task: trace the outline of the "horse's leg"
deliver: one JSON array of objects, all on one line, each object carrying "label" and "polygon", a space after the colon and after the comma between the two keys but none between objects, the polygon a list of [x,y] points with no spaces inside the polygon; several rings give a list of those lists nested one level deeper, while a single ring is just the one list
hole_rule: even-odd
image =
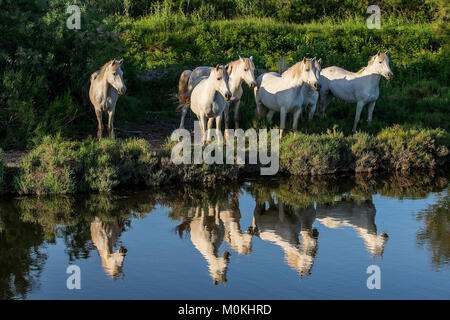
[{"label": "horse's leg", "polygon": [[216,122],[216,140],[217,142],[221,142],[222,138],[221,140],[221,133],[220,129],[221,127],[221,123],[222,115],[220,115],[215,118]]},{"label": "horse's leg", "polygon": [[270,110],[269,111],[267,114],[267,119],[270,124],[272,121],[273,116],[275,112],[276,111]]},{"label": "horse's leg", "polygon": [[115,110],[113,108],[113,110],[108,112],[108,129],[110,138],[115,139],[114,127],[113,123]]},{"label": "horse's leg", "polygon": [[309,119],[307,120],[312,121],[314,116],[314,115],[316,111],[317,105],[317,99],[316,102],[311,104],[310,107],[309,115]]},{"label": "horse's leg", "polygon": [[259,90],[257,86],[254,89],[254,93],[256,105],[256,111],[257,119],[260,120],[261,120],[264,115],[263,112],[264,112],[264,108],[262,104],[262,102],[259,96]]},{"label": "horse's leg", "polygon": [[236,131],[239,127],[239,112],[240,100],[238,100],[235,102],[234,111],[235,128]]},{"label": "horse's leg", "polygon": [[293,122],[292,127],[294,132],[297,131],[298,125],[298,120],[301,115],[302,111],[302,108],[300,107],[295,110],[293,118]]},{"label": "horse's leg", "polygon": [[280,110],[280,140],[282,137],[285,129],[286,119],[286,109],[285,107],[281,107]]},{"label": "horse's leg", "polygon": [[102,137],[103,126],[102,123],[102,111],[97,109],[98,108],[94,108],[96,115],[98,123],[97,139],[100,140]]},{"label": "horse's leg", "polygon": [[372,121],[372,118],[374,109],[376,102],[377,101],[372,101],[374,102],[370,102],[368,106],[368,124],[370,125]]},{"label": "horse's leg", "polygon": [[182,129],[184,129],[184,124],[186,115],[189,108],[190,107],[186,104],[185,104],[182,109],[182,112],[180,124],[179,128]]},{"label": "horse's leg", "polygon": [[205,140],[205,136],[206,122],[206,116],[204,114],[200,114],[200,119],[201,131],[201,141],[202,145],[204,144]]},{"label": "horse's leg", "polygon": [[225,124],[225,128],[224,132],[226,139],[227,137],[228,130],[229,116],[229,111],[231,102],[225,102],[225,107],[223,113],[224,120]]},{"label": "horse's leg", "polygon": [[363,108],[365,104],[365,102],[364,101],[360,101],[357,103],[357,107],[355,116],[354,125],[352,131],[354,134],[356,131],[356,129],[359,122],[361,113]]},{"label": "horse's leg", "polygon": [[211,140],[211,131],[214,119],[213,118],[209,118],[207,124],[207,133],[206,131],[207,137],[207,142],[210,142]]},{"label": "horse's leg", "polygon": [[325,117],[325,112],[328,105],[331,99],[329,91],[321,91],[320,94],[319,100],[320,112],[322,117]]}]

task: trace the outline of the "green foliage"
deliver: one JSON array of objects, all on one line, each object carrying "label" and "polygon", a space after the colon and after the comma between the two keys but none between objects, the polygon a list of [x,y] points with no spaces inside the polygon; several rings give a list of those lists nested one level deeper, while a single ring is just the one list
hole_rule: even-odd
[{"label": "green foliage", "polygon": [[377,139],[381,147],[383,155],[383,159],[387,167],[397,170],[406,170],[415,169],[434,168],[448,160],[449,156],[450,138],[449,134],[445,130],[438,129],[424,130],[426,129],[405,128],[398,126],[394,126],[383,130],[378,134]]},{"label": "green foliage", "polygon": [[450,160],[450,135],[442,129],[418,129],[402,127],[397,125],[382,130],[378,135],[374,136],[360,132],[346,138],[342,133],[330,132],[326,134],[292,134],[282,140],[280,147],[280,166],[283,171],[296,175],[336,173],[334,172],[353,170],[357,172],[371,172],[379,169],[405,171],[413,169],[433,169],[446,163]]},{"label": "green foliage", "polygon": [[[82,16],[81,30],[71,30],[66,27],[66,0],[37,1],[2,0],[0,12],[2,43],[0,50],[0,146],[4,148],[30,148],[45,135],[59,133],[64,137],[84,137],[95,130],[95,118],[87,95],[90,75],[107,61],[114,58],[125,57],[124,76],[128,88],[127,95],[118,100],[116,116],[118,126],[130,126],[152,119],[152,111],[172,112],[176,106],[170,98],[175,93],[179,74],[186,68],[227,62],[241,56],[253,55],[258,69],[276,70],[279,57],[286,55],[289,65],[306,56],[322,57],[325,66],[336,65],[355,71],[366,64],[369,57],[379,50],[390,49],[391,65],[396,78],[387,84],[382,80],[372,128],[361,120],[360,128],[374,134],[383,128],[397,123],[450,130],[449,89],[448,24],[443,22],[446,3],[439,0],[418,0],[410,1],[386,0],[377,2],[382,10],[382,30],[369,30],[365,24],[367,1],[247,0],[220,0],[213,3],[201,0],[78,0]],[[322,133],[336,124],[346,134],[350,133],[355,107],[342,102],[332,101],[326,119],[300,124],[303,132]],[[246,87],[240,109],[241,126],[247,127],[255,126],[253,93]]]},{"label": "green foliage", "polygon": [[1,148],[0,150],[0,194],[4,193],[3,192],[4,172],[3,154],[3,150]]},{"label": "green foliage", "polygon": [[19,194],[38,194],[72,193],[83,191],[97,191],[102,192],[111,190],[120,184],[127,185],[151,184],[157,160],[146,140],[118,140],[104,139],[99,142],[89,139],[79,142],[67,141],[57,137],[45,137],[43,142],[22,159],[20,174],[16,177],[15,184]]},{"label": "green foliage", "polygon": [[326,134],[313,134],[309,135],[300,133],[296,134],[291,134],[283,138],[280,147],[280,165],[281,169],[295,175],[313,174],[311,175],[334,173],[348,168],[350,160],[350,155],[348,151],[349,147],[347,141],[342,133],[330,132]]}]

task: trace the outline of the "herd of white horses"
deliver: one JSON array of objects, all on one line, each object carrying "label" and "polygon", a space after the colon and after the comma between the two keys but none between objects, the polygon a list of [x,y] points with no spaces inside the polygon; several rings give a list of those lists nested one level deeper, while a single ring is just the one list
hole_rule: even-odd
[{"label": "herd of white horses", "polygon": [[[309,120],[312,120],[318,104],[323,117],[332,96],[350,103],[356,103],[356,112],[353,128],[355,133],[364,106],[368,104],[368,122],[371,123],[374,108],[379,95],[379,84],[382,76],[389,80],[393,77],[387,52],[379,52],[369,59],[368,65],[355,73],[336,66],[321,68],[321,59],[305,58],[281,73],[271,72],[264,73],[255,79],[255,65],[252,58],[241,58],[224,65],[213,67],[200,66],[193,70],[184,70],[180,77],[177,97],[179,101],[178,110],[182,112],[180,128],[184,128],[184,119],[189,108],[198,117],[202,132],[202,144],[211,139],[210,134],[215,119],[217,137],[221,137],[220,130],[223,117],[225,125],[225,136],[228,128],[230,104],[234,105],[235,130],[239,128],[239,108],[243,90],[243,81],[254,91],[257,118],[261,119],[265,114],[270,123],[275,112],[280,112],[280,138],[285,130],[287,113],[293,113],[293,131],[297,130],[298,122],[304,108],[310,107]],[[102,138],[102,112],[108,113],[108,126],[109,136],[114,138],[113,118],[118,97],[126,91],[121,68],[122,61],[112,60],[91,75],[91,82],[89,96],[94,107],[98,122],[98,138]]]}]

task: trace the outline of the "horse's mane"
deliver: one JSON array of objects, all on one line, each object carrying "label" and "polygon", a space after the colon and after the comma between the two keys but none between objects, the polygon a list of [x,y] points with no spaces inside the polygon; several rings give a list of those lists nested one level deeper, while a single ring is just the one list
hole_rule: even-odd
[{"label": "horse's mane", "polygon": [[[240,59],[238,59],[229,63],[228,64],[227,72],[229,76],[233,72],[234,66],[238,64],[240,61]],[[254,66],[253,62],[248,58],[242,58],[244,61],[245,67],[248,68],[253,64],[253,66]]]},{"label": "horse's mane", "polygon": [[[293,79],[294,78],[299,77],[303,70],[302,66],[303,60],[299,62],[298,62],[292,66],[282,74],[282,77],[285,77],[291,75]],[[308,62],[312,64],[312,60],[307,58],[305,63],[307,63]]]},{"label": "horse's mane", "polygon": [[[107,68],[111,63],[114,60],[111,60],[107,62],[101,67],[99,76],[97,77],[100,81],[102,79],[105,73]],[[115,63],[113,66],[113,70],[116,70],[118,67]]]},{"label": "horse's mane", "polygon": [[361,74],[365,69],[373,63],[373,58],[376,56],[372,56],[369,61],[367,66],[362,67],[357,73],[357,74]]}]

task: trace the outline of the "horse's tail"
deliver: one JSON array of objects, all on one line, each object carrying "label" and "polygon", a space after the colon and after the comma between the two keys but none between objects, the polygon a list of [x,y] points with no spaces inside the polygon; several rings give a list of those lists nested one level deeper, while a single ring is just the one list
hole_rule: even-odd
[{"label": "horse's tail", "polygon": [[178,104],[179,104],[176,110],[177,112],[181,112],[181,111],[184,107],[184,106],[189,104],[190,96],[188,88],[189,79],[193,71],[189,70],[184,70],[181,75],[179,80],[178,87],[178,93],[176,96],[178,99]]},{"label": "horse's tail", "polygon": [[281,57],[278,63],[278,72],[280,75],[288,69],[287,63],[287,59],[284,55],[283,57]]}]

